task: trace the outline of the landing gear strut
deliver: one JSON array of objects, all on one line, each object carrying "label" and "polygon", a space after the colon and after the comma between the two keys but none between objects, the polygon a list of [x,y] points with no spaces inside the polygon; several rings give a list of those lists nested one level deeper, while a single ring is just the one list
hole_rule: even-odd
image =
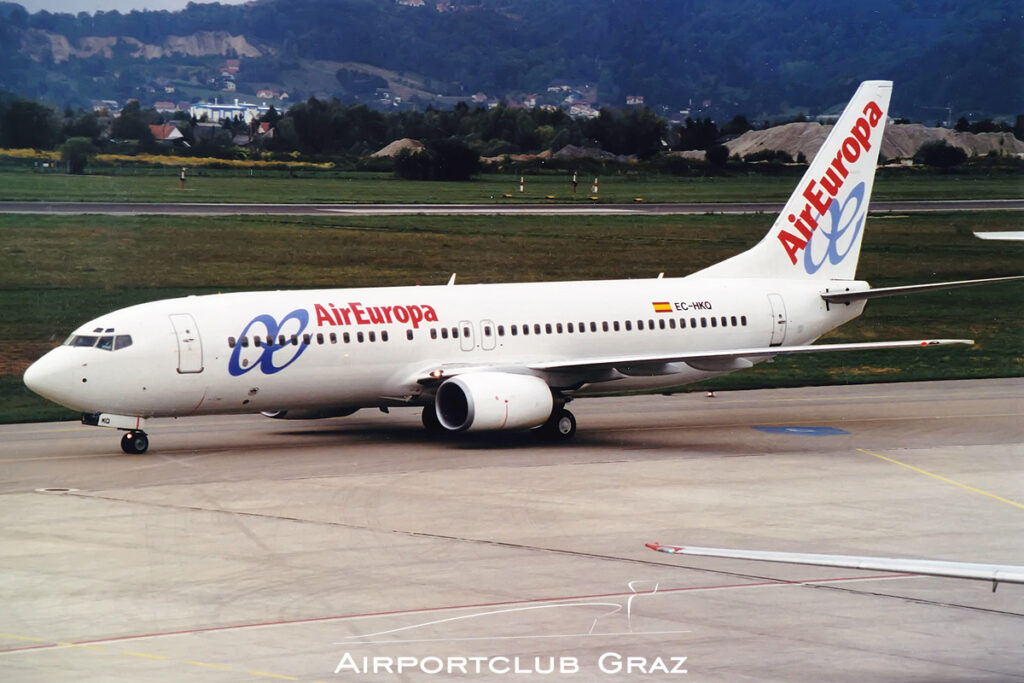
[{"label": "landing gear strut", "polygon": [[576,429],[576,420],[573,414],[569,411],[560,407],[556,407],[549,418],[542,426],[538,428],[539,435],[548,440],[555,441],[568,441],[575,435]]},{"label": "landing gear strut", "polygon": [[125,432],[121,440],[121,447],[124,452],[128,454],[142,454],[146,452],[149,444],[148,437],[143,431],[130,430]]}]

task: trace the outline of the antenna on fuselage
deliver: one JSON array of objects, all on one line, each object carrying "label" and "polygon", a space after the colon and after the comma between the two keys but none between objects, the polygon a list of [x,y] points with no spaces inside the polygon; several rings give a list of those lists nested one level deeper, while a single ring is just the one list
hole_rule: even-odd
[{"label": "antenna on fuselage", "polygon": [[453,286],[455,283],[456,277],[456,273],[453,272],[450,277],[447,283],[447,286]]}]

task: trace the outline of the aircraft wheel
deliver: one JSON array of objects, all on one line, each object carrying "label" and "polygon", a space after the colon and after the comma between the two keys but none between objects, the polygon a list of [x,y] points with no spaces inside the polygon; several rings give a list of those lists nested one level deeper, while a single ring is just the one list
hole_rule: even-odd
[{"label": "aircraft wheel", "polygon": [[540,429],[543,436],[554,441],[568,441],[575,435],[577,426],[575,417],[571,412],[563,408],[556,408],[549,419]]},{"label": "aircraft wheel", "polygon": [[124,452],[128,454],[144,454],[148,449],[148,437],[143,431],[127,431],[123,436],[121,440],[121,447]]}]

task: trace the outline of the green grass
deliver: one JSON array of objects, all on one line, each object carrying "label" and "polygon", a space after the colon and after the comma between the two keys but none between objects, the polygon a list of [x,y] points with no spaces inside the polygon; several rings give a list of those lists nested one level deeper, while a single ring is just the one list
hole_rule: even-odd
[{"label": "green grass", "polygon": [[[0,200],[50,201],[306,203],[478,203],[547,202],[546,195],[555,196],[554,202],[588,204],[593,176],[581,177],[577,195],[572,195],[568,174],[526,176],[526,192],[520,195],[518,174],[483,174],[468,183],[401,181],[388,174],[303,171],[294,176],[281,171],[256,171],[252,177],[245,170],[191,169],[185,190],[181,191],[176,168],[139,168],[103,169],[88,175],[72,176],[56,173],[35,173],[25,166],[0,166]],[[727,177],[677,177],[639,173],[603,176],[600,180],[600,201],[607,203],[631,202],[638,197],[649,203],[686,202],[781,201],[789,196],[799,179],[795,173],[780,176],[742,175]],[[1024,197],[1024,174],[970,175],[923,175],[903,171],[892,176],[882,175],[876,180],[874,199],[980,199]]]},{"label": "green grass", "polygon": [[[104,312],[145,301],[181,295],[233,290],[421,284],[440,284],[457,271],[459,283],[640,277],[684,275],[734,254],[759,240],[772,220],[768,216],[524,217],[140,217],[0,215],[0,305],[5,321],[0,330],[0,422],[73,417],[24,390],[19,377],[29,362],[62,341],[75,326]],[[832,333],[833,342],[934,337],[972,337],[979,341],[975,347],[807,356],[775,362],[713,381],[717,388],[1024,375],[1024,299],[1020,283],[871,301],[864,316]],[[1024,244],[977,240],[972,230],[1020,230],[1019,212],[962,212],[870,217],[858,274],[876,286],[1015,274],[1024,266]]]}]

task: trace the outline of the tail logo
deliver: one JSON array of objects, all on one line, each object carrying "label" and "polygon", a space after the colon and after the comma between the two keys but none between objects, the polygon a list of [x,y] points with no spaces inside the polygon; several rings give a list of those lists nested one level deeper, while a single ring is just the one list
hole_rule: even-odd
[{"label": "tail logo", "polygon": [[[885,117],[877,102],[869,101],[862,111],[863,115],[856,120],[823,174],[818,180],[810,180],[801,194],[806,201],[798,216],[793,212],[786,217],[795,229],[797,234],[785,229],[779,231],[777,236],[793,265],[797,265],[799,252],[805,250],[819,226],[818,219],[828,212],[831,219],[831,228],[827,256],[831,263],[837,264],[845,257],[861,228],[863,218],[849,221],[841,228],[836,227],[847,212],[846,207],[859,189],[858,205],[852,213],[856,216],[862,202],[865,184],[861,183],[851,192],[840,210],[834,211],[834,201],[839,195],[850,172],[850,166],[857,162],[861,155],[872,148],[871,135]],[[804,259],[806,272],[813,273],[824,264],[824,258],[816,262],[808,250]],[[847,247],[840,256],[837,244],[856,221],[856,228],[847,242]]]},{"label": "tail logo", "polygon": [[[830,204],[828,213],[829,217],[828,222],[823,222],[807,241],[807,247],[804,252],[804,269],[809,274],[814,274],[823,266],[826,260],[833,265],[837,265],[843,261],[853,248],[863,227],[867,208],[863,200],[865,192],[865,184],[861,182],[851,190],[841,207],[836,201]],[[824,248],[819,246],[824,242]]]}]

